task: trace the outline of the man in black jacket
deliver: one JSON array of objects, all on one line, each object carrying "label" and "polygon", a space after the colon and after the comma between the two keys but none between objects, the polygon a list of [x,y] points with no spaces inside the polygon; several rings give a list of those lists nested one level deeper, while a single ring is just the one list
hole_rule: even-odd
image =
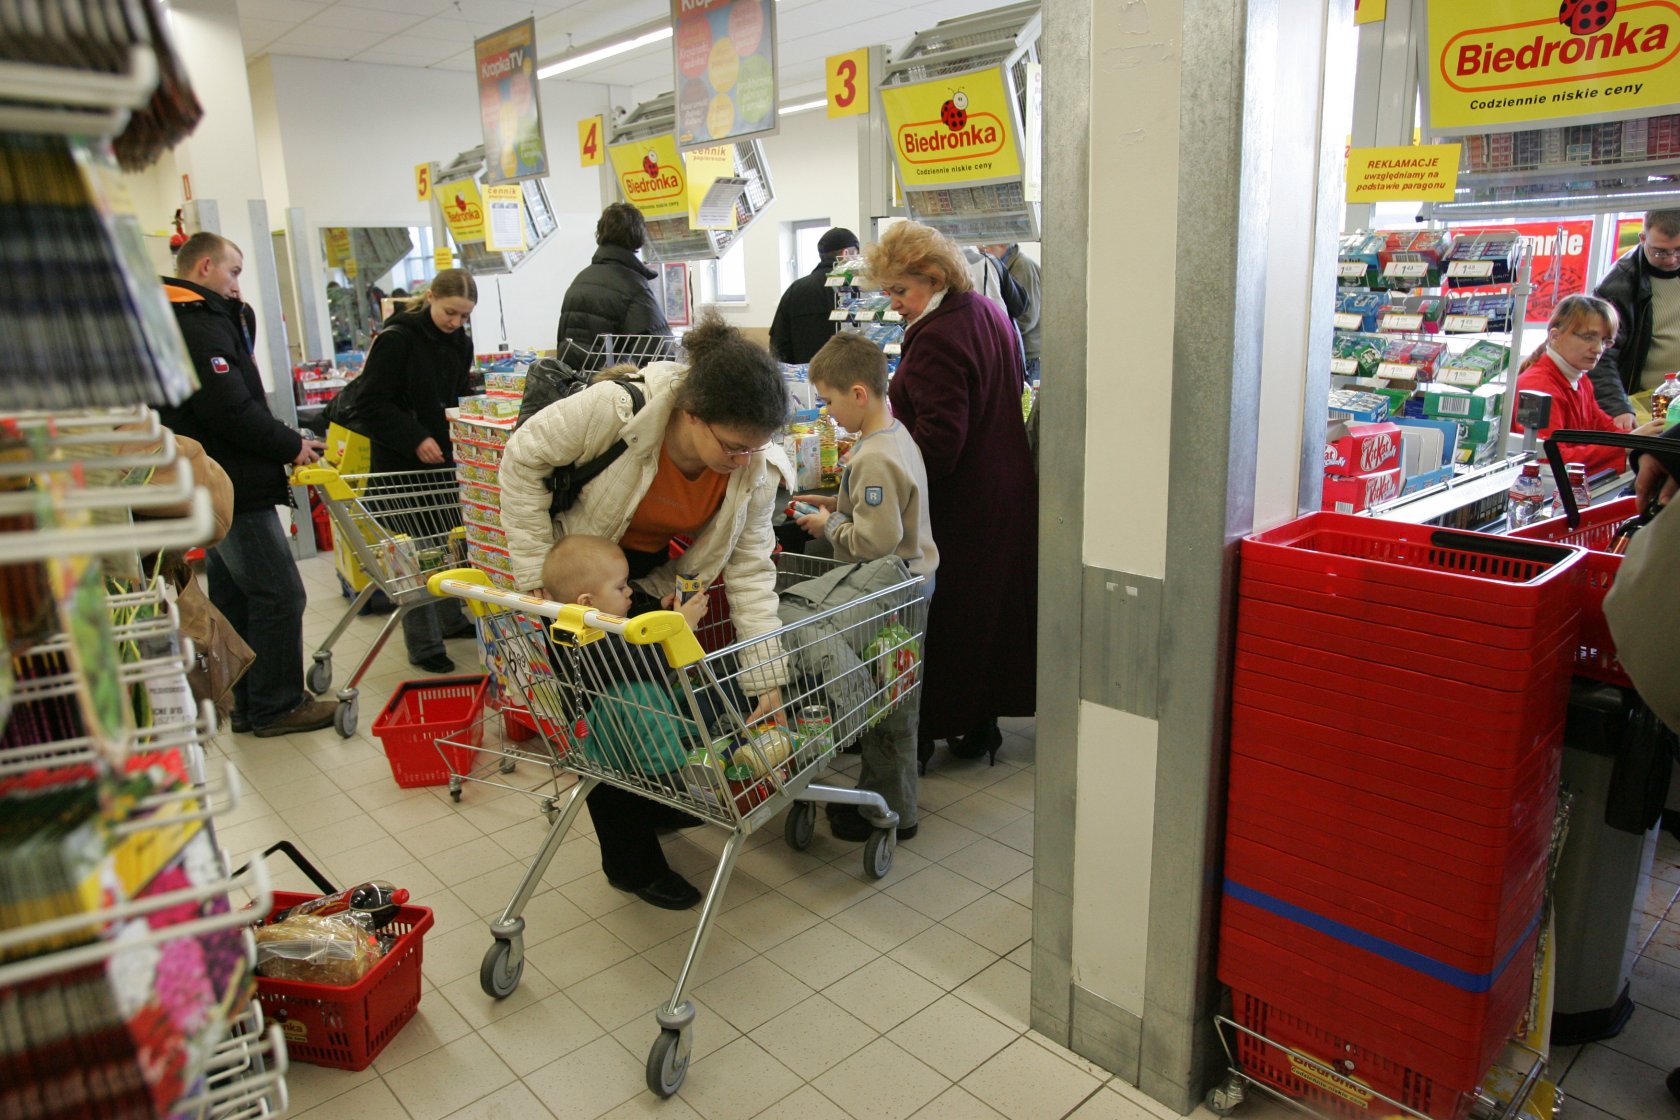
[{"label": "man in black jacket", "polygon": [[565,294],[557,332],[558,357],[565,360],[568,341],[590,351],[601,334],[670,336],[671,331],[664,314],[648,283],[659,276],[636,256],[645,242],[646,228],[642,213],[629,203],[614,203],[604,210],[596,226],[598,248],[589,265],[577,275]]},{"label": "man in black jacket", "polygon": [[197,439],[229,476],[234,489],[234,515],[226,537],[206,554],[210,598],[257,656],[235,689],[234,731],[266,737],[316,730],[332,725],[336,704],[311,700],[304,690],[302,625],[306,594],[275,507],[289,501],[286,466],[315,463],[322,447],[275,419],[269,411],[239,295],[242,254],[233,243],[213,233],[199,233],[188,239],[177,254],[177,276],[162,278],[201,386],[180,406],[161,410],[163,422],[176,432]]},{"label": "man in black jacket", "polygon": [[1629,395],[1656,388],[1668,373],[1680,370],[1680,209],[1647,212],[1637,246],[1614,265],[1595,289],[1595,294],[1613,303],[1621,317],[1614,345],[1602,356],[1591,374],[1598,403],[1622,430],[1632,430],[1635,418]]},{"label": "man in black jacket", "polygon": [[819,262],[812,272],[794,281],[784,292],[774,316],[770,330],[771,351],[780,361],[790,364],[806,364],[836,331],[838,324],[829,318],[835,307],[835,289],[826,286],[826,277],[842,254],[860,248],[856,235],[847,229],[836,227],[828,230],[818,242]]}]

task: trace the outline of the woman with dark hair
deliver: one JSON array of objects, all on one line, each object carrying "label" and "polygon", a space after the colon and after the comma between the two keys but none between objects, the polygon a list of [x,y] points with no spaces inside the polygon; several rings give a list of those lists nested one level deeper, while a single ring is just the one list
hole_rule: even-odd
[{"label": "woman with dark hair", "polygon": [[[681,566],[708,585],[722,575],[735,630],[741,639],[760,638],[778,629],[772,520],[780,475],[768,456],[771,438],[786,420],[790,401],[779,368],[769,353],[711,314],[684,335],[687,363],[655,362],[641,370],[645,405],[638,411],[620,383],[608,378],[553,403],[534,415],[510,437],[501,462],[502,518],[517,588],[540,589],[544,559],[555,540],[564,535],[593,535],[617,542],[629,560],[631,583],[659,601],[676,591],[676,567],[669,554],[672,537],[691,536]],[[700,901],[700,893],[666,864],[655,830],[698,823],[694,818],[604,783],[587,798],[609,883],[662,908],[685,909]],[[743,651],[739,685],[755,702],[751,722],[778,708],[786,671],[774,640],[753,643]],[[546,478],[559,466],[588,462],[622,439],[625,451],[580,491],[572,507],[551,519]]]},{"label": "woman with dark hair", "polygon": [[928,482],[926,502],[940,555],[939,580],[928,614],[919,750],[924,765],[940,738],[958,758],[995,757],[1002,740],[997,717],[1035,714],[1038,485],[1021,411],[1024,371],[1021,343],[1013,323],[1000,305],[974,291],[963,251],[937,230],[912,221],[891,226],[864,254],[870,282],[882,288],[906,322],[902,356],[888,393],[895,417],[909,430],[924,458]]},{"label": "woman with dark hair", "polygon": [[557,350],[564,360],[568,341],[589,351],[600,334],[669,336],[671,331],[649,283],[659,275],[636,256],[643,247],[647,229],[641,212],[629,203],[614,203],[604,210],[595,228],[598,248],[589,265],[577,275],[565,294],[557,332]]},{"label": "woman with dark hair", "polygon": [[[371,443],[371,470],[376,474],[433,470],[454,466],[446,411],[469,393],[473,346],[467,324],[478,298],[475,279],[466,269],[455,268],[439,271],[426,292],[387,319],[369,350],[366,363],[352,390],[355,426]],[[455,604],[444,602],[421,606],[403,615],[402,625],[410,663],[433,673],[451,673],[455,667],[446,650],[443,639],[470,630]],[[437,517],[427,516],[416,534],[436,531]]]}]

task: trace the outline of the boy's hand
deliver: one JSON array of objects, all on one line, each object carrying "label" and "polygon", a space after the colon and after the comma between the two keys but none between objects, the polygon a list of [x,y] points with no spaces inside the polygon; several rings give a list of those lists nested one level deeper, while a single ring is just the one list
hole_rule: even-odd
[{"label": "boy's hand", "polygon": [[709,601],[708,593],[702,591],[690,597],[687,602],[679,604],[674,593],[666,597],[660,605],[665,609],[678,611],[685,617],[691,629],[697,628],[706,614]]},{"label": "boy's hand", "polygon": [[756,706],[746,719],[749,726],[774,716],[780,709],[782,705],[781,693],[779,688],[770,690],[754,698]]},{"label": "boy's hand", "polygon": [[824,538],[827,524],[832,515],[830,510],[822,509],[815,513],[802,515],[797,519],[797,523],[801,529],[815,538]]},{"label": "boy's hand", "polygon": [[835,497],[829,495],[813,494],[794,495],[796,501],[801,501],[818,508],[833,511],[837,508]]}]

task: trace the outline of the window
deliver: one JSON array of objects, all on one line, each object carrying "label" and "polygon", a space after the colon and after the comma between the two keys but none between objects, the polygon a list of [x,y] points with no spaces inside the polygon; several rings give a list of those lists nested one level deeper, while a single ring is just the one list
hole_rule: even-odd
[{"label": "window", "polygon": [[795,279],[807,275],[817,266],[820,257],[818,242],[831,226],[830,219],[824,218],[790,223],[793,240],[793,255],[789,262],[791,274],[784,277],[784,288]]},{"label": "window", "polygon": [[745,254],[740,238],[736,238],[718,260],[702,262],[693,269],[699,275],[701,300],[705,303],[743,305],[747,303],[746,267]]}]

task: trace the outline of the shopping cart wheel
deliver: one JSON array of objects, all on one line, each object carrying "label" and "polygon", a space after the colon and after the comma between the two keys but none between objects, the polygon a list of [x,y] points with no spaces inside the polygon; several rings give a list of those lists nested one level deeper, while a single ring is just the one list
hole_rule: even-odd
[{"label": "shopping cart wheel", "polygon": [[650,1049],[646,1071],[648,1088],[662,1098],[668,1098],[678,1091],[685,1078],[692,1049],[688,1031],[665,1028]]},{"label": "shopping cart wheel", "polygon": [[452,775],[449,781],[449,793],[452,801],[457,802],[461,801],[463,790],[463,779],[458,775]]},{"label": "shopping cart wheel", "polygon": [[313,663],[308,671],[306,683],[310,691],[318,696],[326,694],[330,690],[333,676],[331,653],[315,653]]},{"label": "shopping cart wheel", "polygon": [[523,968],[523,953],[519,954],[517,961],[514,960],[514,946],[512,941],[497,939],[486,953],[481,965],[480,980],[483,991],[495,999],[504,999],[517,988],[521,980]]},{"label": "shopping cart wheel", "polygon": [[1241,1078],[1233,1074],[1223,1083],[1209,1090],[1205,1098],[1205,1103],[1209,1111],[1219,1116],[1229,1115],[1243,1103],[1245,1098],[1245,1084]]},{"label": "shopping cart wheel", "polygon": [[896,846],[894,829],[876,829],[866,842],[863,851],[865,873],[871,878],[878,879],[885,877],[891,869],[894,851]]},{"label": "shopping cart wheel", "polygon": [[801,801],[793,803],[788,812],[784,825],[785,840],[789,847],[797,851],[805,851],[813,841],[815,830],[816,812],[814,803]]},{"label": "shopping cart wheel", "polygon": [[500,772],[504,774],[512,773],[516,770],[517,760],[511,757],[504,757],[499,766]]},{"label": "shopping cart wheel", "polygon": [[358,724],[359,706],[359,698],[354,697],[348,700],[341,700],[334,714],[334,726],[339,735],[344,738],[349,738],[354,735]]}]

